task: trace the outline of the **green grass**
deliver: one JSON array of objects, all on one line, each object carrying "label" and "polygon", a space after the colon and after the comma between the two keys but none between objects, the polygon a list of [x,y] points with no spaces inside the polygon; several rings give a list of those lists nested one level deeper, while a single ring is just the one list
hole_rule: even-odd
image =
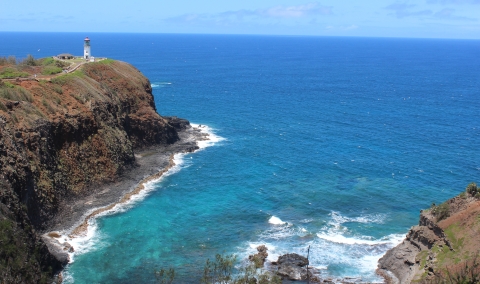
[{"label": "green grass", "polygon": [[3,86],[5,87],[0,87],[0,97],[10,100],[15,101],[24,101],[33,102],[33,97],[30,93],[30,92],[25,89],[21,87],[15,86],[13,88],[8,86]]},{"label": "green grass", "polygon": [[2,86],[9,88],[15,88],[15,85],[9,82],[5,82],[3,83],[4,85]]},{"label": "green grass", "polygon": [[117,60],[111,59],[106,58],[108,59],[104,59],[100,61],[99,61],[95,63],[104,64],[110,64],[116,61]]},{"label": "green grass", "polygon": [[27,77],[31,76],[29,74],[25,72],[21,72],[16,69],[12,67],[7,67],[0,69],[0,79],[11,79],[21,77]]},{"label": "green grass", "polygon": [[84,74],[81,70],[79,70],[74,71],[74,72],[58,76],[54,78],[52,78],[51,82],[62,86],[66,84],[72,80],[73,79],[78,77],[81,78],[85,75]]},{"label": "green grass", "polygon": [[457,233],[465,229],[463,228],[462,228],[457,224],[453,224],[444,230],[446,231],[444,231],[452,246],[455,250],[459,249],[459,248],[463,247],[464,238],[457,239],[456,237]]},{"label": "green grass", "polygon": [[61,86],[57,85],[53,85],[55,86],[53,87],[55,92],[59,94],[63,94],[63,90]]},{"label": "green grass", "polygon": [[42,74],[45,75],[50,75],[57,74],[63,71],[63,69],[59,67],[55,66],[45,66],[42,71]]},{"label": "green grass", "polygon": [[48,58],[41,59],[41,63],[43,66],[47,66],[52,64],[56,61],[51,57],[46,57]]},{"label": "green grass", "polygon": [[420,260],[420,268],[423,268],[426,264],[428,255],[428,251],[421,251],[417,256],[416,258]]}]

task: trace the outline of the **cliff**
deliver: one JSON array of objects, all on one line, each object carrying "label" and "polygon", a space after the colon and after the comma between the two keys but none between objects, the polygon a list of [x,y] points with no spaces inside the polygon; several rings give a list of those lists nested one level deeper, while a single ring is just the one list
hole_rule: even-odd
[{"label": "cliff", "polygon": [[49,80],[0,80],[0,283],[35,283],[47,281],[63,264],[51,255],[39,235],[50,227],[53,219],[58,216],[62,206],[81,197],[94,193],[104,185],[115,181],[125,173],[138,166],[135,151],[149,147],[169,145],[179,140],[179,130],[187,127],[189,122],[179,119],[162,117],[156,112],[149,80],[129,64],[111,60],[85,64],[75,72],[54,77]]},{"label": "cliff", "polygon": [[[468,186],[466,191],[458,196],[453,198],[438,206],[433,205],[430,209],[421,211],[419,224],[411,228],[403,242],[396,247],[390,250],[379,260],[378,273],[386,278],[388,283],[437,283],[448,280],[448,283],[459,283],[456,279],[469,279],[480,276],[480,271],[477,257],[480,249],[480,237],[477,233],[480,229],[480,203],[477,186],[473,183]],[[475,283],[473,282],[460,282],[464,283]]]}]

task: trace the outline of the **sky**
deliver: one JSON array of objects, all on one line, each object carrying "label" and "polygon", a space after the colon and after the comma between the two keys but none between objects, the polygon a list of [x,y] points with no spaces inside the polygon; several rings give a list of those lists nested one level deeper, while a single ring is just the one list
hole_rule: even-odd
[{"label": "sky", "polygon": [[210,34],[255,34],[278,35],[342,36],[387,37],[480,39],[480,0],[418,0],[414,1],[376,0],[324,0],[320,1],[298,0],[204,0],[200,1],[186,0],[137,0],[133,1],[117,0],[86,0],[75,2],[71,1],[45,0],[40,1],[26,0],[0,0],[0,31],[59,32],[109,32],[132,33],[187,33]]}]

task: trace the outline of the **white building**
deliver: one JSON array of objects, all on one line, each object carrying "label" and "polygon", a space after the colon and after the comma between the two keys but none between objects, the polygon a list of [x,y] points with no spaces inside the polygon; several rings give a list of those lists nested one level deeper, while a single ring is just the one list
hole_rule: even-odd
[{"label": "white building", "polygon": [[84,40],[84,59],[90,61],[93,57],[91,55],[91,51],[90,40],[87,36]]}]

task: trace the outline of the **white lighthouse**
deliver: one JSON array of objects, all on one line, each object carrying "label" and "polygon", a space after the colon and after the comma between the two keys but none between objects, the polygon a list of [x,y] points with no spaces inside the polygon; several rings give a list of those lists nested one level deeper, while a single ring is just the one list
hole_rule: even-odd
[{"label": "white lighthouse", "polygon": [[91,58],[91,51],[90,40],[87,36],[84,40],[84,59],[86,60],[90,60]]}]

